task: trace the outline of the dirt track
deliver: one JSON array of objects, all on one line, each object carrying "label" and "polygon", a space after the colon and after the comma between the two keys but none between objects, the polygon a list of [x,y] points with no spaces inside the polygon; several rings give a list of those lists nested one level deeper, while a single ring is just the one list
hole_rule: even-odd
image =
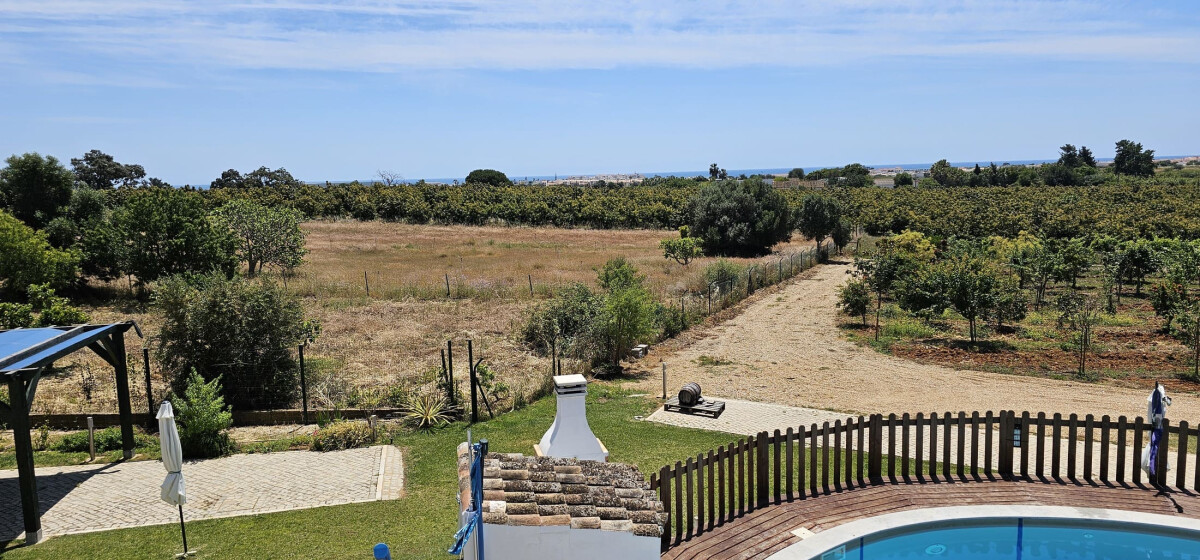
[{"label": "dirt track", "polygon": [[[1143,391],[1101,385],[955,369],[909,361],[857,346],[843,339],[836,325],[836,290],[848,279],[849,264],[829,264],[773,293],[757,295],[736,317],[711,327],[698,339],[675,350],[661,349],[640,361],[646,376],[638,385],[655,395],[662,391],[660,357],[668,366],[668,391],[677,391],[682,382],[699,381],[706,396],[711,395],[864,414],[879,412],[983,411],[1005,409],[1134,417],[1145,414],[1149,386]],[[1200,417],[1200,398],[1193,394],[1170,393],[1175,401],[1168,414],[1169,418],[1194,420]],[[731,362],[724,365],[700,365],[700,356]]]}]

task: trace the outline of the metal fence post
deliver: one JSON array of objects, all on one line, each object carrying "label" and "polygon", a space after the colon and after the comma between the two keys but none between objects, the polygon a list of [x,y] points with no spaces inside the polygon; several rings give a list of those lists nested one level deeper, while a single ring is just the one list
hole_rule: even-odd
[{"label": "metal fence post", "polygon": [[298,349],[299,367],[302,398],[302,420],[305,425],[309,423],[308,399],[306,376],[306,371],[304,353],[305,344],[299,344]]}]

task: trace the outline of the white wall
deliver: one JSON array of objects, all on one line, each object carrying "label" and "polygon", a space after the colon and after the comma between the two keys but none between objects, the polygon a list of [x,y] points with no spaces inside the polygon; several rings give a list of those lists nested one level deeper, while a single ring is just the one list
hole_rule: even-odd
[{"label": "white wall", "polygon": [[[658,560],[660,539],[652,537],[636,536],[629,532],[594,529],[572,529],[568,526],[517,526],[484,524],[485,560],[527,560],[531,559],[548,560]],[[476,560],[476,537],[474,533],[465,549],[464,559]]]}]

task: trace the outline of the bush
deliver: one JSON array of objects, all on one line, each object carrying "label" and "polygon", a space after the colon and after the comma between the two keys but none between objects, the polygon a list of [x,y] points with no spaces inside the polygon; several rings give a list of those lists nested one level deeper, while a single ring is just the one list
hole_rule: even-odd
[{"label": "bush", "polygon": [[164,321],[157,353],[166,371],[174,376],[176,391],[181,389],[186,373],[194,369],[205,379],[223,378],[225,383],[224,396],[231,406],[241,409],[260,409],[285,407],[291,404],[296,391],[298,366],[291,352],[302,341],[314,336],[319,327],[305,320],[300,302],[275,282],[266,280],[227,279],[218,274],[193,278],[173,277],[161,283],[156,289],[155,302],[163,313]]},{"label": "bush", "polygon": [[840,289],[838,306],[848,315],[861,317],[864,327],[867,323],[867,315],[871,305],[872,301],[870,289],[866,281],[860,279],[850,281]]},{"label": "bush", "polygon": [[577,338],[585,332],[593,320],[599,313],[600,297],[585,285],[576,283],[562,290],[555,298],[536,307],[531,313],[522,330],[523,341],[538,352],[549,353],[552,343],[557,344],[559,352],[572,353]]},{"label": "bush", "polygon": [[182,397],[175,397],[171,400],[174,405],[183,454],[184,458],[201,458],[218,457],[230,454],[234,449],[234,444],[228,432],[232,424],[232,416],[221,395],[221,387],[219,378],[208,382],[194,370],[187,379],[187,384]]},{"label": "bush", "polygon": [[709,286],[715,286],[719,289],[725,291],[731,291],[736,282],[742,277],[745,271],[743,266],[728,260],[723,259],[719,259],[705,267],[703,275],[704,281]]},{"label": "bush", "polygon": [[691,260],[702,255],[701,247],[699,242],[696,238],[690,237],[688,225],[679,227],[680,234],[680,238],[669,238],[660,241],[660,246],[666,259],[672,259],[685,266],[689,264]]},{"label": "bush", "polygon": [[0,211],[0,295],[8,297],[20,297],[29,285],[48,283],[55,288],[67,286],[79,273],[79,256],[74,252],[55,249],[50,245],[44,235],[35,231],[8,213]]},{"label": "bush", "polygon": [[430,430],[448,423],[450,419],[448,403],[442,395],[431,392],[416,391],[407,395],[404,402],[404,418],[414,427],[420,430]]},{"label": "bush", "polygon": [[376,434],[366,422],[360,421],[337,421],[317,430],[312,436],[312,450],[317,451],[331,451],[358,448],[375,442]]},{"label": "bush", "polygon": [[[95,445],[97,453],[122,450],[122,439],[120,427],[114,426],[95,431]],[[75,452],[88,452],[88,431],[80,431],[65,435],[51,446],[54,451],[70,453]],[[140,427],[134,426],[134,432],[135,448],[150,448],[158,445],[158,439],[145,433]]]},{"label": "bush", "polygon": [[132,191],[121,206],[113,212],[111,220],[115,241],[127,247],[122,265],[123,271],[132,274],[142,283],[149,283],[166,276],[184,273],[206,273],[215,270],[231,276],[238,266],[237,242],[230,230],[210,219],[205,199],[199,193],[167,188],[145,188]]},{"label": "bush", "polygon": [[48,284],[30,285],[27,290],[28,298],[33,310],[39,311],[39,315],[34,322],[35,326],[75,325],[89,322],[89,316],[80,309],[72,306],[67,298],[56,296],[54,290],[50,288]]},{"label": "bush", "polygon": [[742,181],[718,181],[706,184],[689,200],[685,211],[692,235],[700,240],[706,253],[711,255],[734,256],[755,256],[765,254],[777,243],[790,238],[792,227],[792,213],[784,196],[775,189],[758,179]]}]

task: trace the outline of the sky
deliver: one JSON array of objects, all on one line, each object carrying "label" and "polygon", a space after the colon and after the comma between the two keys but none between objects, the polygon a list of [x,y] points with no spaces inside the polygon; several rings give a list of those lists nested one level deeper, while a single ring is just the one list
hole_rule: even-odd
[{"label": "sky", "polygon": [[474,168],[497,168],[511,176],[703,170],[713,161],[728,169],[950,161],[1008,161],[1053,158],[1062,143],[1090,146],[1098,157],[1111,157],[1115,141],[1128,137],[1163,155],[1200,154],[1200,13],[1193,2],[890,0],[823,2],[460,0],[393,2],[378,0],[0,0],[0,156],[36,151],[65,161],[96,148],[174,184],[206,184],[226,169],[284,168],[306,181],[369,179],[382,169],[410,179],[462,177]]}]

